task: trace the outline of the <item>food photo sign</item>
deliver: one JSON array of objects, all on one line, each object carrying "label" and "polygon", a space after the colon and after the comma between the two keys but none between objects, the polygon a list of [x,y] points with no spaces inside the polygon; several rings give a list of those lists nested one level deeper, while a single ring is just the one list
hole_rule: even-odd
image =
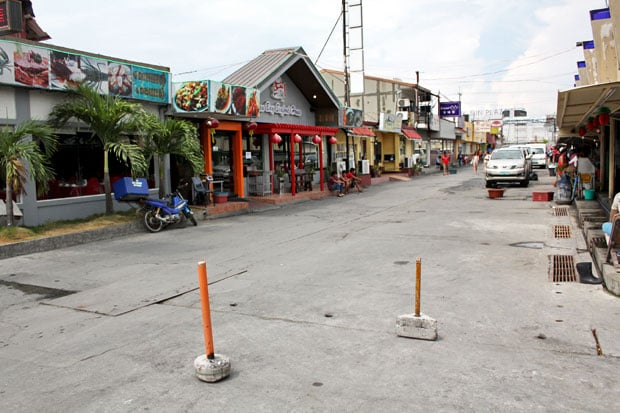
[{"label": "food photo sign", "polygon": [[173,82],[172,86],[173,92],[173,107],[176,112],[183,113],[209,112],[237,116],[250,117],[255,118],[259,116],[259,94],[256,89],[214,81],[206,80],[199,81]]},{"label": "food photo sign", "polygon": [[75,54],[56,50],[12,41],[0,40],[0,83],[19,86],[57,90],[74,89],[80,84],[86,84],[100,93],[160,103],[169,103],[169,72],[144,67],[95,57],[81,54]]}]

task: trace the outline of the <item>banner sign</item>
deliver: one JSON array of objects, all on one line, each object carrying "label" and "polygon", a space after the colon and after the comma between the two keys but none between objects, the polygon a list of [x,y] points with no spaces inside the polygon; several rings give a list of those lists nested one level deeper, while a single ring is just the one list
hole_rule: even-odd
[{"label": "banner sign", "polygon": [[21,2],[13,0],[0,0],[0,36],[21,32],[23,30],[22,7]]},{"label": "banner sign", "polygon": [[259,93],[257,89],[228,84],[216,81],[204,80],[196,80],[198,81],[173,82],[172,86],[173,90],[173,107],[176,113],[209,112],[248,117],[259,117],[260,113],[259,106]]},{"label": "banner sign", "polygon": [[341,120],[339,123],[339,127],[363,127],[363,113],[361,109],[357,109],[349,107],[342,107],[338,110],[341,112]]},{"label": "banner sign", "polygon": [[461,102],[440,102],[440,117],[461,117]]},{"label": "banner sign", "polygon": [[74,54],[12,41],[0,40],[0,84],[57,90],[75,89],[79,84],[85,84],[96,90],[101,94],[118,96],[166,104],[169,104],[169,72],[144,67],[127,63],[122,63],[81,54]]}]

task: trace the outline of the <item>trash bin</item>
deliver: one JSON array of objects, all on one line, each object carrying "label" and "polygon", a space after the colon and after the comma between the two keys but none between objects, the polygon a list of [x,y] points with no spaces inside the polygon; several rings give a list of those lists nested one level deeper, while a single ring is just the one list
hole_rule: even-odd
[{"label": "trash bin", "polygon": [[549,169],[549,176],[556,176],[556,168],[554,164],[553,166],[549,166],[548,171]]}]

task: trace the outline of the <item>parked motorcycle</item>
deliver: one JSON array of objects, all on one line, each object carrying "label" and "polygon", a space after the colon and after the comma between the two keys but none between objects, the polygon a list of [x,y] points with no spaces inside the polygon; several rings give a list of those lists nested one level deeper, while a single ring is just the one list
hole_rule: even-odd
[{"label": "parked motorcycle", "polygon": [[144,224],[148,231],[154,233],[160,231],[168,225],[178,223],[185,219],[190,220],[195,227],[197,222],[187,202],[183,197],[178,190],[166,198],[162,199],[150,198],[143,199],[144,220]]}]

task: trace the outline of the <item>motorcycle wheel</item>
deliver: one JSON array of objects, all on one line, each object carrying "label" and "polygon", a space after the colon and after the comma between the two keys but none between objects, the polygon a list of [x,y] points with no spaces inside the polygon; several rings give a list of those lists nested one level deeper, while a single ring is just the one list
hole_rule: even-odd
[{"label": "motorcycle wheel", "polygon": [[193,213],[191,212],[186,212],[185,214],[186,218],[190,220],[194,226],[197,226],[197,222],[195,218]]},{"label": "motorcycle wheel", "polygon": [[151,210],[147,210],[144,215],[144,222],[145,226],[148,231],[153,233],[161,231],[164,227],[164,223],[155,216],[155,211]]}]

